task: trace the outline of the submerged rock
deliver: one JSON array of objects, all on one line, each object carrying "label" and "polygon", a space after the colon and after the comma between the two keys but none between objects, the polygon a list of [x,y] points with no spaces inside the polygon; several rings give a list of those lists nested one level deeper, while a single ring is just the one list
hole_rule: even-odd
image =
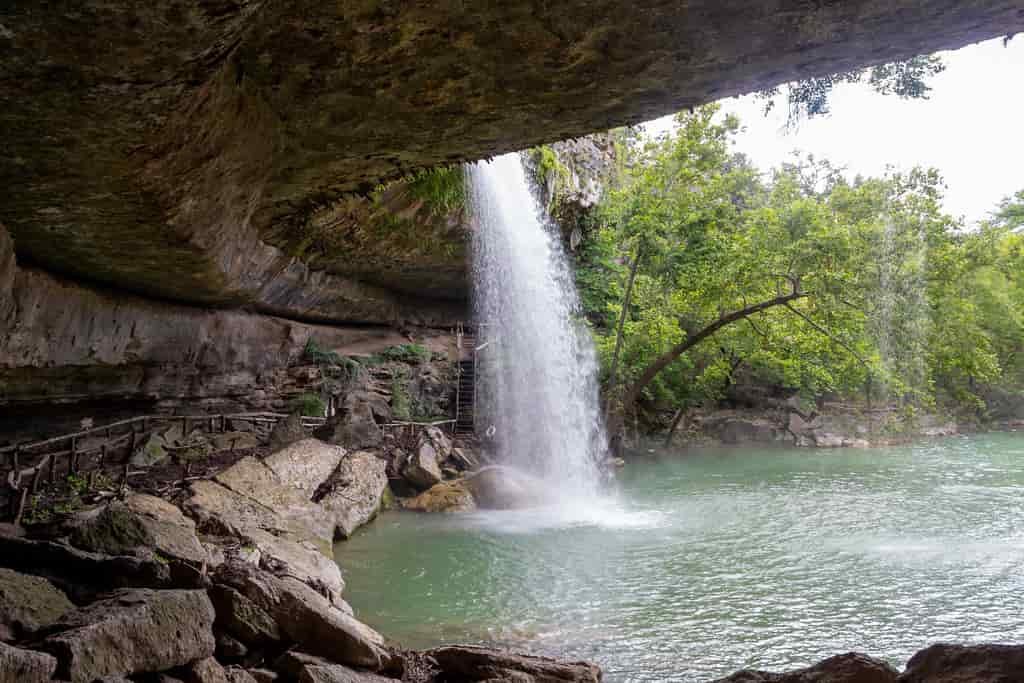
[{"label": "submerged rock", "polygon": [[464,480],[456,480],[437,483],[429,489],[412,498],[401,500],[402,508],[413,511],[429,513],[446,512],[463,512],[475,510],[477,506],[472,493]]},{"label": "submerged rock", "polygon": [[35,632],[56,622],[65,614],[75,608],[65,595],[44,578],[26,575],[7,569],[0,569],[0,641],[8,641],[27,637]]},{"label": "submerged rock", "polygon": [[935,644],[915,654],[908,662],[905,670],[899,678],[899,683],[1013,683],[1024,680],[1024,645],[987,644],[971,646],[947,644]]},{"label": "submerged rock", "polygon": [[349,538],[354,531],[372,520],[381,508],[383,496],[388,484],[386,471],[387,463],[370,451],[358,451],[343,458],[328,485],[328,489],[319,500],[320,507],[333,519],[336,537]]},{"label": "submerged rock", "polygon": [[848,653],[831,657],[807,668],[783,673],[774,673],[752,670],[743,670],[713,683],[896,683],[899,674],[896,669],[884,662],[860,653]]},{"label": "submerged rock", "polygon": [[90,683],[97,678],[112,675],[124,675],[165,670],[212,656],[215,650],[215,642],[212,630],[214,611],[205,591],[187,590],[168,590],[160,591],[135,589],[119,591],[106,598],[65,616],[58,624],[63,631],[43,641],[42,647],[56,656],[59,662],[58,676],[73,683]]},{"label": "submerged rock", "polygon": [[430,650],[425,653],[436,661],[440,672],[440,680],[471,681],[507,681],[511,683],[600,683],[602,676],[600,668],[595,665],[584,662],[567,663],[544,657],[525,655],[490,648],[470,646],[450,646]]}]

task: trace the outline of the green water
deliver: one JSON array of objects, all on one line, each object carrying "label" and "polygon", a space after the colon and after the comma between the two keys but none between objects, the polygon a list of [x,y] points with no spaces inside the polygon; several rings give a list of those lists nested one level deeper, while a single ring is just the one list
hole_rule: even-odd
[{"label": "green water", "polygon": [[778,450],[710,451],[630,465],[619,477],[617,500],[568,509],[444,516],[389,512],[335,551],[347,581],[347,596],[360,617],[407,646],[424,647],[446,642],[496,642],[564,657],[590,659],[604,666],[607,681],[704,681],[743,668],[783,669],[807,665],[832,654],[855,650],[886,658],[899,668],[913,652],[933,642],[1024,642],[1024,434],[993,434],[932,441],[906,447],[866,450]]}]

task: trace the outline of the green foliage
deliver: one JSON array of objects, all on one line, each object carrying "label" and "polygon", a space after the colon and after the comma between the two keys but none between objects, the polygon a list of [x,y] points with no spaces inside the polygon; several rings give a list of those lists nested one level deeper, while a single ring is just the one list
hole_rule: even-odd
[{"label": "green foliage", "polygon": [[464,167],[459,165],[421,170],[405,180],[405,191],[412,197],[425,203],[432,216],[444,216],[463,209],[466,202],[466,191]]},{"label": "green foliage", "polygon": [[[593,328],[606,386],[629,387],[654,366],[657,359],[726,316],[798,290],[805,296],[737,319],[668,361],[639,396],[641,408],[675,408],[721,399],[740,373],[746,380],[800,394],[806,401],[827,395],[900,404],[908,414],[941,404],[972,410],[980,405],[984,386],[1024,387],[1024,235],[1014,231],[1015,200],[1006,200],[991,222],[973,233],[942,211],[942,178],[926,168],[849,181],[830,164],[812,157],[797,158],[764,177],[731,149],[738,122],[710,106],[680,116],[675,133],[645,144],[635,140],[623,145],[627,158],[620,180],[599,206],[598,227],[578,253],[577,280],[587,318]],[[629,267],[636,254],[642,256],[624,322],[621,357],[614,383],[609,375]],[[623,395],[606,396],[612,406],[623,403]]]},{"label": "green foliage", "polygon": [[305,392],[291,401],[290,408],[291,412],[299,412],[299,415],[313,417],[323,417],[326,410],[326,405],[321,397],[316,394]]},{"label": "green foliage", "polygon": [[404,368],[393,370],[391,381],[391,401],[392,415],[399,420],[410,420],[413,416],[412,402],[409,393],[409,378],[407,370]]},{"label": "green foliage", "polygon": [[820,77],[802,79],[792,83],[763,90],[758,93],[759,97],[766,100],[765,111],[771,110],[784,88],[788,110],[787,124],[793,126],[802,119],[829,114],[830,108],[830,97],[835,86],[842,83],[861,83],[866,75],[868,84],[877,92],[884,95],[894,95],[906,99],[927,99],[930,89],[926,81],[944,70],[945,66],[939,57],[932,55],[923,55],[908,59]]},{"label": "green foliage", "polygon": [[411,364],[421,364],[429,361],[432,355],[429,349],[419,344],[413,343],[393,346],[391,346],[379,352],[372,357],[373,361],[377,363],[390,362],[397,362]]}]

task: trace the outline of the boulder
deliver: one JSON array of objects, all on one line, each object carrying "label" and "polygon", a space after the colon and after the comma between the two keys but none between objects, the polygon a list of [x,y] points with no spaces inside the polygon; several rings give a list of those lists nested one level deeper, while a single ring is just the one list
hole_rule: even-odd
[{"label": "boulder", "polygon": [[443,430],[436,426],[428,426],[423,428],[418,436],[418,446],[429,445],[435,453],[437,462],[442,462],[446,460],[450,457],[452,450],[452,443]]},{"label": "boulder", "polygon": [[368,672],[355,670],[343,665],[337,664],[323,658],[296,651],[288,651],[274,663],[276,669],[290,680],[294,680],[300,683],[397,683],[397,679],[389,678]]},{"label": "boulder", "polygon": [[64,594],[44,578],[26,575],[7,569],[0,568],[0,641],[6,641],[27,638],[37,631],[56,622],[66,613],[74,609],[73,605]]},{"label": "boulder", "polygon": [[186,683],[228,683],[227,675],[223,666],[212,657],[208,657],[194,662],[188,666],[185,672],[184,677]]},{"label": "boulder", "polygon": [[130,459],[130,464],[135,467],[151,467],[168,459],[169,454],[166,448],[167,444],[160,434],[152,433],[142,445],[135,450]]},{"label": "boulder", "polygon": [[[215,635],[216,647],[215,654],[218,659],[225,661],[237,661],[243,659],[249,652],[249,648],[242,642],[227,633],[220,631],[215,631]],[[218,615],[217,624],[219,628],[220,625],[220,619]]]},{"label": "boulder", "polygon": [[14,647],[0,642],[0,683],[49,683],[57,667],[58,662],[53,656],[46,654]]},{"label": "boulder", "polygon": [[436,661],[442,680],[474,681],[506,681],[518,683],[600,683],[602,675],[600,668],[595,665],[583,662],[567,663],[548,658],[518,654],[492,648],[469,646],[450,646],[430,650],[425,653]]},{"label": "boulder", "polygon": [[462,447],[452,447],[451,452],[450,459],[458,468],[464,471],[472,471],[480,467],[480,463],[479,458],[475,451],[471,449]]},{"label": "boulder", "polygon": [[100,508],[80,514],[71,520],[70,540],[73,545],[86,550],[118,555],[136,555],[154,550],[165,558],[184,561],[203,566],[209,557],[196,535],[194,522],[183,515],[179,508],[157,497],[141,494],[131,494],[123,501],[114,501]]},{"label": "boulder", "polygon": [[59,662],[58,677],[76,683],[89,683],[99,677],[111,675],[124,675],[165,670],[212,656],[216,650],[213,632],[214,609],[205,591],[132,589],[119,591],[106,598],[65,616],[57,625],[63,631],[44,640],[41,647],[56,656]]},{"label": "boulder", "polygon": [[543,491],[541,483],[527,475],[510,468],[501,466],[488,466],[466,477],[465,481],[478,506],[485,509],[509,509],[531,507],[544,504],[547,499]]},{"label": "boulder", "polygon": [[[245,672],[257,683],[276,683],[280,678],[277,672],[267,669],[260,668],[256,669],[249,669]],[[241,681],[237,683],[249,683],[246,681]]]},{"label": "boulder", "polygon": [[216,585],[208,591],[215,610],[217,625],[244,644],[260,646],[282,640],[282,636],[276,622],[267,612],[244,595],[230,586]]},{"label": "boulder", "polygon": [[313,498],[319,487],[330,478],[346,454],[345,449],[339,446],[327,444],[316,439],[310,438],[293,443],[264,459],[263,464],[273,472],[283,484],[298,489],[307,501]]},{"label": "boulder", "polygon": [[810,667],[783,673],[774,673],[752,670],[744,670],[718,680],[713,683],[896,683],[899,673],[889,664],[860,653],[848,653],[828,658]]},{"label": "boulder", "polygon": [[245,530],[254,527],[282,533],[292,531],[291,525],[273,510],[262,503],[235,492],[213,481],[202,480],[194,482],[190,485],[190,496],[182,504],[186,512],[195,520],[200,531],[207,534],[237,537]]},{"label": "boulder", "polygon": [[477,506],[472,493],[464,479],[437,483],[429,489],[412,498],[401,500],[402,508],[413,511],[429,513],[446,512],[465,512],[475,510]]},{"label": "boulder", "polygon": [[233,564],[222,567],[218,573],[217,581],[235,589],[271,616],[284,636],[309,653],[325,657],[336,663],[377,670],[391,666],[394,660],[386,647],[382,636],[368,626],[360,622],[304,583],[291,577],[278,577],[242,564]]},{"label": "boulder", "polygon": [[903,673],[899,678],[899,683],[1015,683],[1024,679],[1024,645],[985,644],[970,646],[946,644],[935,644],[917,653],[909,660]]},{"label": "boulder", "polygon": [[315,588],[334,602],[339,600],[344,588],[344,582],[338,564],[330,557],[326,556],[318,545],[310,542],[272,534],[259,529],[251,529],[243,533],[242,537],[260,552],[259,567],[278,575],[293,577]]},{"label": "boulder", "polygon": [[211,435],[209,438],[215,451],[229,451],[255,448],[259,446],[259,440],[257,436],[251,432],[235,431],[230,431]]},{"label": "boulder", "polygon": [[334,522],[336,537],[349,538],[355,530],[372,520],[381,508],[383,495],[388,483],[386,472],[387,463],[370,451],[358,451],[342,459],[326,491],[319,500],[320,506]]},{"label": "boulder", "polygon": [[293,413],[276,423],[270,434],[268,445],[273,453],[292,444],[307,438],[310,436],[310,431],[302,424],[301,415],[297,413]]},{"label": "boulder", "polygon": [[112,556],[80,550],[64,544],[47,541],[40,541],[0,535],[0,566],[47,576],[55,581],[65,589],[87,585],[103,587],[161,587],[171,585],[171,573],[168,564],[155,557]]},{"label": "boulder", "polygon": [[352,392],[344,400],[338,414],[314,434],[329,443],[342,446],[351,450],[366,449],[378,447],[383,443],[383,434],[374,417],[371,402],[365,392]]},{"label": "boulder", "polygon": [[401,467],[402,476],[417,490],[426,490],[443,480],[441,469],[438,463],[437,454],[432,445],[427,442],[419,446],[416,451],[407,457]]},{"label": "boulder", "polygon": [[257,678],[252,671],[236,667],[226,667],[225,672],[228,683],[269,683],[276,680],[276,677],[268,679],[262,678]]}]

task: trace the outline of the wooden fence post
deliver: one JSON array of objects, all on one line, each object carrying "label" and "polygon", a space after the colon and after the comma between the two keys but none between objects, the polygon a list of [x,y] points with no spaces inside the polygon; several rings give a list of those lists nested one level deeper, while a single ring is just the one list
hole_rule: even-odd
[{"label": "wooden fence post", "polygon": [[72,437],[71,448],[71,452],[69,456],[68,476],[72,475],[77,472],[77,459],[78,455],[77,450],[77,437]]}]

